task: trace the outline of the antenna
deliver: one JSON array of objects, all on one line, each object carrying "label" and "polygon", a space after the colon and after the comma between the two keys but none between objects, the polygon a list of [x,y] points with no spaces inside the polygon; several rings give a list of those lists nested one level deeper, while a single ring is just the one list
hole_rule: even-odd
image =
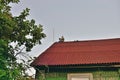
[{"label": "antenna", "polygon": [[54,41],[54,27],[53,29],[53,43]]}]

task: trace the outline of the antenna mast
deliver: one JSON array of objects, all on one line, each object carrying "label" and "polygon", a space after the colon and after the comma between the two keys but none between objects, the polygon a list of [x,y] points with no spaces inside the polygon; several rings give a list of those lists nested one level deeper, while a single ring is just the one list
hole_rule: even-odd
[{"label": "antenna mast", "polygon": [[53,43],[54,41],[54,27],[53,29]]}]

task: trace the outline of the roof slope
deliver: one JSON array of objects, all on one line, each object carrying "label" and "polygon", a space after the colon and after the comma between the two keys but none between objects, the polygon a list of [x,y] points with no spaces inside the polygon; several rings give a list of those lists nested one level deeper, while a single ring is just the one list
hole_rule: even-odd
[{"label": "roof slope", "polygon": [[35,59],[31,65],[34,66],[51,65],[68,65],[85,64],[103,64],[110,63],[108,64],[115,63],[120,63],[120,38],[115,38],[117,39],[111,39],[97,40],[81,41],[65,42],[57,42],[55,43],[44,52],[37,58]]}]

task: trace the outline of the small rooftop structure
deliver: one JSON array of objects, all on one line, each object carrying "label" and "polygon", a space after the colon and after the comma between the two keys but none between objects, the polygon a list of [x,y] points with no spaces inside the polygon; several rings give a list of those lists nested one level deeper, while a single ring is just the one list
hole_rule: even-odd
[{"label": "small rooftop structure", "polygon": [[60,39],[59,37],[59,42],[64,42],[64,38],[63,35]]}]

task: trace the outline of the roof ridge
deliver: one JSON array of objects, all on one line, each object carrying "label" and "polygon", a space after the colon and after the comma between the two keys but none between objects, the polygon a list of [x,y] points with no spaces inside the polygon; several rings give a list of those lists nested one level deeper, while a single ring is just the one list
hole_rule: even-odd
[{"label": "roof ridge", "polygon": [[88,40],[90,39],[86,40],[78,40],[70,41],[58,42],[60,41],[54,43],[63,43],[76,42],[89,42],[98,41],[102,41],[115,40],[120,40],[120,38],[107,38],[105,39],[94,39]]}]

